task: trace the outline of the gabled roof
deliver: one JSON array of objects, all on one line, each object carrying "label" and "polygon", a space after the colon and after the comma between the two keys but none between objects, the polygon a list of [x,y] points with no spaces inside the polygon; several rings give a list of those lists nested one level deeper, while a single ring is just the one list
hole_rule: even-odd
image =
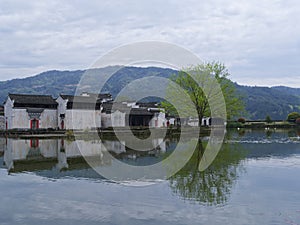
[{"label": "gabled roof", "polygon": [[14,100],[14,104],[17,105],[28,105],[26,104],[33,105],[49,105],[54,106],[52,105],[57,105],[57,102],[53,99],[51,95],[37,95],[19,94],[10,94],[8,95],[11,100]]},{"label": "gabled roof", "polygon": [[99,99],[94,96],[81,96],[65,95],[60,95],[64,100],[68,100],[69,103],[74,103],[72,102],[79,103],[94,103],[94,104],[100,101],[97,100]]},{"label": "gabled roof", "polygon": [[157,108],[158,107],[158,103],[154,102],[145,102],[147,103],[143,102],[139,102],[136,104],[140,106],[138,107],[145,108]]},{"label": "gabled roof", "polygon": [[144,108],[132,108],[130,111],[130,115],[143,116],[152,116],[155,114],[151,112]]},{"label": "gabled roof", "polygon": [[122,112],[129,112],[131,108],[129,107],[125,104],[118,102],[106,102],[102,103],[102,108],[103,106],[102,112],[104,112],[108,114],[112,113],[112,110],[118,110]]},{"label": "gabled roof", "polygon": [[103,99],[112,99],[112,98],[111,94],[106,93],[104,94],[84,93],[81,94],[83,95],[78,95],[76,96],[72,95],[68,95],[60,94],[60,95],[65,101],[67,98],[68,102],[85,103],[98,103],[102,102]]}]

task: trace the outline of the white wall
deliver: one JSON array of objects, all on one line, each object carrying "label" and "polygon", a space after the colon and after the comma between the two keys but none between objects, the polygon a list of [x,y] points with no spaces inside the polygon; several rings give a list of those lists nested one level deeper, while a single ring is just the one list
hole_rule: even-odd
[{"label": "white wall", "polygon": [[156,128],[165,127],[166,125],[166,123],[167,121],[165,117],[165,113],[161,112],[157,113],[156,112],[154,116],[151,120],[149,124],[150,127],[158,127]]},{"label": "white wall", "polygon": [[111,114],[101,113],[101,125],[103,128],[114,127],[125,127],[126,123],[125,124],[126,113],[124,112],[120,112],[118,110]]},{"label": "white wall", "polygon": [[24,129],[30,129],[30,119],[28,114],[26,110],[27,109],[21,109],[13,108],[12,111],[12,115],[10,115],[12,123],[11,124],[11,128],[9,125],[8,128],[9,129],[19,128]]},{"label": "white wall", "polygon": [[125,119],[126,113],[121,112],[117,110],[116,112],[115,110],[115,112],[111,114],[112,126],[115,127],[125,127]]},{"label": "white wall", "polygon": [[5,121],[5,117],[4,116],[0,116],[0,130],[5,130],[6,128]]},{"label": "white wall", "polygon": [[39,122],[39,128],[56,128],[58,123],[57,118],[57,110],[55,109],[45,109],[41,114]]},{"label": "white wall", "polygon": [[100,110],[96,110],[74,109],[69,109],[71,110],[66,110],[65,119],[65,129],[70,129],[81,130],[94,128],[99,127],[101,127],[101,114]]},{"label": "white wall", "polygon": [[12,129],[12,118],[13,114],[12,116],[13,112],[12,111],[13,103],[9,97],[8,97],[6,101],[4,106],[4,110],[5,120],[7,121],[8,125],[8,129]]}]

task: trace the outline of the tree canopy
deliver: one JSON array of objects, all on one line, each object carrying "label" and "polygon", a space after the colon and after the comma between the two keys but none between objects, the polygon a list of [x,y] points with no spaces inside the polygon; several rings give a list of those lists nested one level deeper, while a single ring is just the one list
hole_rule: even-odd
[{"label": "tree canopy", "polygon": [[[197,113],[189,111],[191,107],[184,99],[180,97],[176,90],[170,86],[166,94],[169,99],[176,99],[177,102],[181,101],[179,105],[185,106],[186,110],[186,117],[194,117],[201,121],[203,117],[211,116],[211,107],[209,104],[209,98],[222,98],[222,96],[218,96],[216,84],[212,82],[207,82],[213,77],[217,81],[221,89],[225,101],[226,107],[227,119],[238,116],[242,112],[244,112],[244,104],[241,97],[237,92],[235,88],[235,84],[229,80],[229,73],[225,65],[219,62],[213,62],[209,63],[206,63],[193,66],[180,70],[178,74],[171,77],[171,80],[184,90],[185,94],[188,95]],[[170,114],[177,114],[176,108],[169,102],[166,101],[161,104]]]},{"label": "tree canopy", "polygon": [[291,112],[293,113],[288,114],[288,116],[287,120],[291,122],[295,122],[299,117],[300,119],[300,113],[296,112]]}]

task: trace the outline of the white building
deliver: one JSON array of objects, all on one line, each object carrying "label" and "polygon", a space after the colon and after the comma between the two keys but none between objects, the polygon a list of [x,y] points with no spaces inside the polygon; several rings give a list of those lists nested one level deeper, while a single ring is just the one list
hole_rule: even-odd
[{"label": "white building", "polygon": [[4,106],[5,123],[7,129],[27,129],[50,128],[57,128],[57,104],[51,96],[47,95],[29,95],[13,94],[9,94]]},{"label": "white building", "polygon": [[57,110],[57,114],[58,128],[61,129],[70,129],[79,130],[90,129],[94,128],[101,127],[101,108],[102,100],[95,95],[89,95],[85,93],[84,95],[78,96],[65,95],[61,95],[55,100],[58,104]]},{"label": "white building", "polygon": [[4,127],[9,130],[14,129],[65,129],[80,130],[101,128],[135,126],[164,127],[167,125],[164,112],[155,103],[143,103],[113,102],[110,94],[96,94],[84,93],[80,96],[64,95],[60,95],[56,100],[48,95],[31,95],[9,94],[4,106]]}]

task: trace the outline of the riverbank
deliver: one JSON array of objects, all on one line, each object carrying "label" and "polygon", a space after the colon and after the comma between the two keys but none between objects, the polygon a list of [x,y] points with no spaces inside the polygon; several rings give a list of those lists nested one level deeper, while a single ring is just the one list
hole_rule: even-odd
[{"label": "riverbank", "polygon": [[238,128],[257,129],[283,129],[300,128],[300,125],[297,124],[292,122],[284,121],[274,121],[270,123],[268,123],[264,121],[245,121],[244,123],[233,121],[229,121],[227,124],[227,128]]},{"label": "riverbank", "polygon": [[[150,134],[160,137],[167,135],[169,136],[178,135],[182,133],[193,133],[198,132],[198,127],[193,127],[189,126],[181,130],[181,127],[169,127],[150,129],[147,127],[125,127],[101,129],[85,130],[78,131],[68,130],[39,129],[37,130],[27,130],[17,129],[5,131],[0,131],[0,135],[3,136],[13,138],[58,138],[63,137],[68,138],[72,138],[76,135],[77,136],[85,136],[112,137],[116,136],[115,131],[120,135],[127,135],[132,133],[140,138],[146,138],[150,136]],[[300,129],[299,125],[285,121],[276,121],[271,123],[267,123],[263,121],[248,121],[244,123],[236,122],[237,121],[232,121],[227,123],[226,129],[274,129]],[[211,127],[204,126],[200,128],[200,136],[210,136]]]}]

